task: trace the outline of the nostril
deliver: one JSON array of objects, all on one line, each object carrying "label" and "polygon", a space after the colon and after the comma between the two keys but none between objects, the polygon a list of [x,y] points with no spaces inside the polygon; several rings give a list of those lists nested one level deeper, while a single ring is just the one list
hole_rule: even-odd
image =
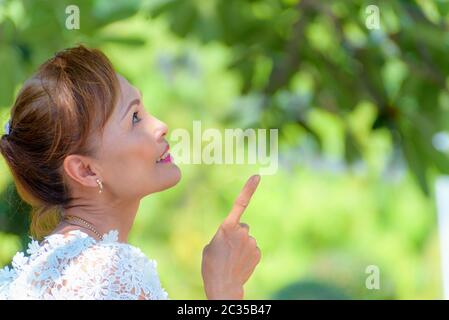
[{"label": "nostril", "polygon": [[168,129],[168,127],[164,124],[158,129],[159,133],[158,131],[159,138],[163,138],[167,135]]},{"label": "nostril", "polygon": [[164,139],[166,135],[167,132],[162,130],[159,130],[157,133],[158,140]]}]

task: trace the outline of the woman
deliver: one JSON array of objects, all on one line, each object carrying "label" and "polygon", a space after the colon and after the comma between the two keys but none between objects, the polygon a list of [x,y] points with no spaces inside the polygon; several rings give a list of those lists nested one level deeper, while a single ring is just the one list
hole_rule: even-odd
[{"label": "woman", "polygon": [[[127,243],[128,234],[133,224],[141,199],[146,195],[167,189],[177,184],[181,177],[180,170],[173,162],[166,139],[167,125],[145,111],[140,92],[121,76],[116,74],[109,60],[98,50],[77,46],[60,52],[41,66],[35,75],[24,84],[13,106],[5,134],[1,138],[0,150],[10,169],[20,196],[33,207],[31,232],[38,241],[32,240],[25,254],[19,251],[13,259],[12,268],[6,267],[0,272],[0,298],[7,299],[167,299],[168,295],[160,284],[155,261],[149,259],[137,248]],[[248,181],[231,211],[203,252],[202,271],[205,293],[208,299],[243,299],[243,286],[260,260],[260,251],[254,239],[248,235],[248,226],[239,221],[261,177],[253,176]]]}]

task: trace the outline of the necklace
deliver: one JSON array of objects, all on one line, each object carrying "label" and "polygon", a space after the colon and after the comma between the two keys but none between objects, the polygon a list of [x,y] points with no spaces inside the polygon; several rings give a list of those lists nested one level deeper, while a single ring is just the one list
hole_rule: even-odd
[{"label": "necklace", "polygon": [[103,240],[103,237],[97,230],[94,226],[85,220],[79,217],[70,215],[65,215],[64,218],[67,222],[78,222],[82,224],[83,225],[75,224],[75,225],[86,228],[93,232],[101,240]]}]

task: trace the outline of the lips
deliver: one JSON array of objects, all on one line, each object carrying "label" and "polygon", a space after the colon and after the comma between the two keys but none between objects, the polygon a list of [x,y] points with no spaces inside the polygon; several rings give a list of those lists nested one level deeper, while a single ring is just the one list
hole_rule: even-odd
[{"label": "lips", "polygon": [[164,151],[159,157],[156,162],[157,163],[171,163],[173,159],[172,158],[169,152],[169,146],[168,144]]}]

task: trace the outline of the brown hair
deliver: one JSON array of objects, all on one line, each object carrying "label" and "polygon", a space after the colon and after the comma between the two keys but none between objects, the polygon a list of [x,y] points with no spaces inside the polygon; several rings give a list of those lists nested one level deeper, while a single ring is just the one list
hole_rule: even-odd
[{"label": "brown hair", "polygon": [[11,171],[20,197],[32,206],[31,219],[31,234],[39,240],[52,231],[60,220],[62,211],[74,198],[70,194],[63,168],[63,161],[68,154],[94,155],[95,146],[91,138],[95,132],[103,132],[104,127],[114,108],[119,92],[118,79],[111,63],[103,53],[96,49],[90,49],[81,45],[76,47],[63,50],[40,66],[36,74],[25,82],[16,99],[11,111],[10,124],[10,133],[1,136],[0,149]]}]

